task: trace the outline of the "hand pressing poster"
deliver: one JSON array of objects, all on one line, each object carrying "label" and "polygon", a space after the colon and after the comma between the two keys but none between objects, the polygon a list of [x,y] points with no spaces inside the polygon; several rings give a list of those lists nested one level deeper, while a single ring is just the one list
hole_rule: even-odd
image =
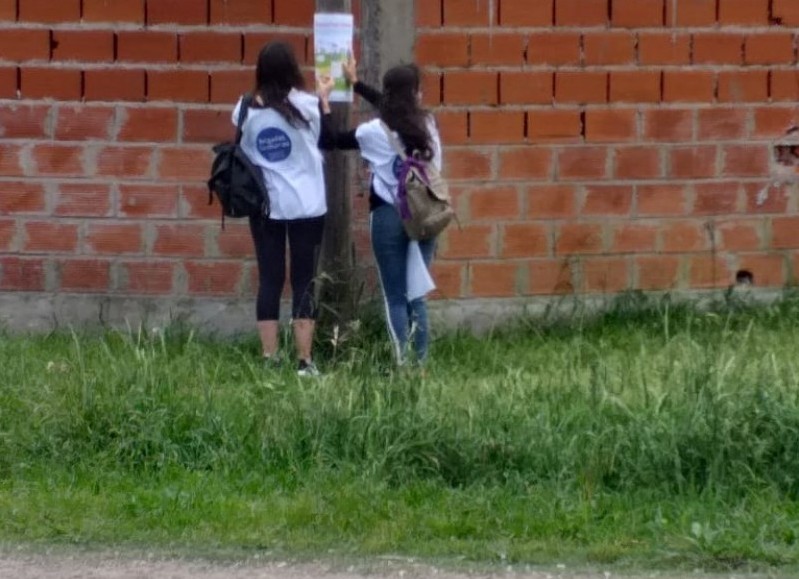
[{"label": "hand pressing poster", "polygon": [[331,76],[335,82],[335,87],[330,98],[331,102],[353,102],[353,97],[352,87],[348,86],[343,73],[343,67],[353,50],[354,22],[352,14],[332,13],[316,13],[314,21],[315,49],[315,64],[317,77],[326,76]]}]

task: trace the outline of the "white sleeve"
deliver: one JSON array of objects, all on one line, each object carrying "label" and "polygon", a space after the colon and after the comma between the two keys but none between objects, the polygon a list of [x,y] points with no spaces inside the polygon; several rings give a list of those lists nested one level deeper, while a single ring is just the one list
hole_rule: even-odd
[{"label": "white sleeve", "polygon": [[433,151],[433,157],[432,161],[435,167],[442,173],[443,168],[443,156],[442,145],[439,131],[438,130],[438,126],[435,120],[431,115],[428,126],[432,141]]},{"label": "white sleeve", "polygon": [[238,125],[238,120],[240,109],[242,105],[243,98],[240,98],[235,107],[232,113],[231,120],[233,125],[236,126]]}]

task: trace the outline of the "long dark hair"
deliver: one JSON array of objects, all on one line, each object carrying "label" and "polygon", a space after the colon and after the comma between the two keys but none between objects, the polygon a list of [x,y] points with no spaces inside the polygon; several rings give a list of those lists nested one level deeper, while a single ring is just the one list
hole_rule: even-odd
[{"label": "long dark hair", "polygon": [[398,133],[407,149],[418,152],[426,160],[430,160],[433,156],[433,149],[432,138],[428,129],[427,121],[429,113],[420,106],[418,100],[421,78],[419,69],[414,65],[399,65],[387,71],[383,79],[383,95],[379,109],[380,117],[390,128]]},{"label": "long dark hair", "polygon": [[309,122],[291,102],[287,97],[291,89],[304,90],[305,82],[292,47],[284,42],[272,42],[263,47],[259,54],[256,69],[256,79],[255,94],[260,96],[265,107],[274,109],[290,124],[295,127],[309,127]]}]

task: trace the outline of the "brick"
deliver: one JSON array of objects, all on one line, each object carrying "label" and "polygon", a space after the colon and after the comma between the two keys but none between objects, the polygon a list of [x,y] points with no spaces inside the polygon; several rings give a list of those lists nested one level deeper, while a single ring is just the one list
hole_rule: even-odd
[{"label": "brick", "polygon": [[581,214],[593,216],[626,216],[630,214],[632,208],[633,192],[632,186],[607,185],[594,185],[586,188],[585,200],[581,210]]},{"label": "brick", "polygon": [[83,0],[83,20],[86,22],[111,22],[115,23],[120,22],[140,24],[144,24],[145,20],[145,0],[125,0],[123,3],[118,0]]},{"label": "brick", "polygon": [[449,181],[464,180],[486,180],[490,178],[492,174],[492,158],[491,153],[480,150],[476,150],[472,148],[466,149],[448,147],[444,149],[444,164]]},{"label": "brick", "polygon": [[731,25],[766,26],[769,22],[770,6],[770,0],[719,0],[719,21],[722,26]]},{"label": "brick", "polygon": [[716,228],[718,236],[718,248],[724,251],[755,251],[761,249],[763,245],[760,233],[760,222],[752,220],[745,221],[737,220],[717,223]]},{"label": "brick", "polygon": [[436,28],[441,26],[443,22],[443,13],[442,0],[428,0],[430,1],[418,2],[415,6],[415,22],[417,27],[429,27]]},{"label": "brick", "polygon": [[464,293],[465,267],[459,263],[453,263],[449,262],[445,263],[439,261],[433,263],[432,270],[432,275],[436,282],[437,288],[432,295],[432,299],[455,299],[463,297]]},{"label": "brick", "polygon": [[50,137],[51,133],[48,124],[48,117],[52,116],[50,106],[13,104],[0,105],[0,135],[5,139],[40,139]]},{"label": "brick", "polygon": [[755,177],[768,175],[770,171],[770,147],[764,144],[759,145],[740,145],[728,146],[723,149],[724,163],[723,173],[725,176],[746,177]]},{"label": "brick", "polygon": [[180,148],[164,148],[160,150],[159,176],[162,180],[171,181],[186,181],[203,182],[207,181],[208,168],[211,161],[211,151],[206,147],[182,147]]},{"label": "brick", "polygon": [[503,180],[524,180],[551,179],[553,171],[553,151],[548,148],[526,147],[522,148],[503,148],[499,154],[499,178]]},{"label": "brick", "polygon": [[635,260],[635,276],[636,280],[635,287],[640,290],[666,290],[675,288],[679,286],[679,269],[680,263],[678,258],[663,256],[654,256],[650,257],[637,257]]},{"label": "brick", "polygon": [[23,67],[21,71],[20,86],[20,93],[23,98],[32,99],[52,98],[59,100],[81,100],[81,71],[74,69],[60,69],[48,67]]},{"label": "brick", "polygon": [[684,215],[686,212],[686,194],[685,187],[681,185],[665,184],[654,184],[652,185],[638,185],[636,188],[636,206],[637,214],[641,216],[671,216]]},{"label": "brick", "polygon": [[471,297],[509,297],[518,295],[517,281],[520,273],[518,265],[513,263],[472,263],[470,267]]},{"label": "brick", "polygon": [[629,180],[654,179],[662,176],[662,172],[661,154],[659,149],[651,147],[626,147],[617,149],[615,156],[615,178],[623,180]]},{"label": "brick", "polygon": [[613,257],[615,258],[594,258],[583,262],[583,290],[590,293],[615,293],[629,289],[631,273],[628,261],[623,258]]},{"label": "brick", "polygon": [[23,227],[24,244],[23,251],[30,253],[67,253],[76,252],[78,241],[78,229],[76,224],[65,224],[57,222],[35,221],[25,223]]},{"label": "brick", "polygon": [[17,233],[16,221],[11,219],[0,219],[0,252],[4,253],[14,251],[16,250],[15,245],[16,245],[15,240]]},{"label": "brick", "polygon": [[79,22],[81,18],[81,0],[58,0],[58,2],[52,2],[52,0],[19,0],[19,11],[18,18],[20,22],[35,22],[52,23]]},{"label": "brick", "polygon": [[436,107],[442,104],[443,95],[442,91],[443,75],[439,73],[432,73],[428,70],[421,78],[420,90],[422,94],[422,102],[425,107]]},{"label": "brick", "polygon": [[799,71],[793,70],[775,70],[771,72],[770,94],[772,101],[789,101],[794,102],[799,100]]},{"label": "brick", "polygon": [[573,223],[565,223],[558,226],[556,246],[556,255],[598,254],[604,252],[604,242],[602,228],[599,224]]},{"label": "brick", "polygon": [[140,185],[120,185],[119,196],[119,215],[124,218],[172,218],[177,217],[179,190],[173,186],[142,184]]},{"label": "brick", "polygon": [[243,58],[242,39],[241,34],[226,34],[210,32],[190,32],[179,35],[179,49],[180,61],[189,63],[206,62],[222,62],[241,63]]},{"label": "brick", "polygon": [[773,4],[772,13],[775,22],[783,25],[784,26],[799,26],[799,5],[793,0],[774,0]]},{"label": "brick", "polygon": [[641,65],[689,65],[691,60],[691,36],[687,34],[669,33],[641,33],[638,37],[638,49],[639,61]]},{"label": "brick", "polygon": [[113,255],[142,253],[142,227],[138,224],[106,223],[90,223],[86,231],[84,242],[86,254],[108,254]]},{"label": "brick", "polygon": [[633,64],[635,60],[635,35],[626,31],[610,31],[606,32],[587,32],[583,38],[584,60],[585,64],[594,65]]},{"label": "brick", "polygon": [[455,71],[444,74],[444,103],[448,105],[465,105],[469,104],[476,105],[497,105],[499,96],[498,81],[498,73],[492,72],[468,71]]},{"label": "brick", "polygon": [[463,144],[468,142],[468,120],[467,113],[453,111],[449,112],[445,111],[440,111],[435,114],[443,141],[451,145]]},{"label": "brick", "polygon": [[147,101],[197,102],[202,103],[208,102],[210,98],[210,80],[207,72],[200,70],[156,70],[147,72]]},{"label": "brick", "polygon": [[718,78],[718,101],[723,102],[768,102],[769,91],[768,70],[741,70],[739,71],[720,71]]},{"label": "brick", "polygon": [[80,30],[54,30],[53,34],[52,49],[52,59],[58,61],[108,62],[114,61],[114,34],[110,31]]},{"label": "brick", "polygon": [[254,247],[249,225],[245,224],[237,224],[227,225],[224,230],[218,231],[217,240],[218,255],[222,257],[244,259],[252,257],[254,253]]},{"label": "brick", "polygon": [[230,111],[209,110],[203,109],[189,109],[182,112],[183,118],[182,126],[183,128],[182,141],[188,143],[216,143],[232,139],[236,130],[231,123]]},{"label": "brick", "polygon": [[7,291],[43,291],[45,288],[45,281],[44,262],[40,259],[33,259],[4,256],[0,256],[0,289]]},{"label": "brick", "polygon": [[607,175],[608,150],[604,147],[588,146],[582,146],[562,149],[558,156],[558,174],[560,180],[583,180],[604,179]]},{"label": "brick", "polygon": [[482,0],[443,0],[443,25],[449,27],[487,27],[497,21],[496,14],[491,14],[491,9],[495,7],[495,2],[486,2]]},{"label": "brick", "polygon": [[315,10],[315,0],[276,0],[273,5],[274,15],[274,23],[280,25],[286,25],[305,27],[309,27],[313,25],[313,17]]},{"label": "brick", "polygon": [[716,24],[716,8],[717,0],[679,0],[678,2],[666,1],[666,22],[668,26],[681,27],[707,27]]},{"label": "brick", "polygon": [[735,182],[721,182],[701,184],[695,185],[695,196],[693,213],[699,215],[716,215],[734,213],[738,212],[739,200],[739,184],[736,180]]},{"label": "brick", "polygon": [[114,109],[110,107],[99,107],[87,105],[67,106],[62,105],[57,108],[55,127],[55,139],[62,141],[105,140],[109,139],[115,114]]},{"label": "brick", "polygon": [[698,64],[743,64],[744,44],[744,36],[737,33],[716,33],[702,32],[694,34],[693,47],[693,63]]},{"label": "brick", "polygon": [[501,66],[522,66],[525,62],[525,56],[527,48],[527,36],[518,34],[500,34],[491,33],[487,34],[473,34],[471,38],[471,56],[470,61],[471,65],[484,66],[494,65]]},{"label": "brick", "polygon": [[553,31],[531,34],[528,44],[528,53],[527,60],[530,65],[577,65],[581,63],[581,34],[572,32]]},{"label": "brick", "polygon": [[461,259],[484,258],[492,257],[494,253],[493,245],[494,229],[491,225],[465,225],[461,228],[450,228],[445,235],[441,255],[445,259]]},{"label": "brick", "polygon": [[173,225],[159,224],[154,227],[156,235],[153,250],[153,255],[164,257],[198,257],[203,256],[204,252],[205,226],[188,224]]},{"label": "brick", "polygon": [[654,103],[659,102],[661,97],[661,74],[657,71],[650,71],[633,70],[629,71],[610,71],[610,102]]},{"label": "brick", "polygon": [[608,75],[604,72],[566,71],[560,71],[555,73],[555,98],[558,103],[569,103],[578,104],[601,103],[607,102],[607,91]]},{"label": "brick", "polygon": [[126,69],[108,69],[106,70],[88,70],[84,71],[85,93],[85,99],[89,101],[143,101],[145,97],[145,74],[144,70]]},{"label": "brick", "polygon": [[269,25],[272,23],[272,8],[271,3],[259,0],[211,0],[210,5],[210,26],[221,25],[252,25],[256,24]]},{"label": "brick", "polygon": [[528,0],[500,0],[499,9],[499,24],[504,27],[548,27],[554,24],[553,20],[554,0],[538,0],[531,2]]},{"label": "brick", "polygon": [[735,108],[715,108],[711,109],[700,109],[697,113],[697,139],[703,141],[716,141],[724,139],[739,139],[746,136],[749,117],[749,110]]},{"label": "brick", "polygon": [[17,20],[17,0],[0,0],[0,21],[12,22]]},{"label": "brick", "polygon": [[692,110],[670,109],[654,109],[644,112],[643,133],[645,139],[660,142],[683,142],[693,140],[694,120],[694,114]]},{"label": "brick", "polygon": [[487,144],[518,143],[523,141],[525,137],[525,116],[524,112],[508,111],[476,111],[471,113],[470,122],[471,129],[470,134],[472,142]]},{"label": "brick", "polygon": [[445,67],[467,66],[469,62],[468,36],[463,34],[445,33],[443,34],[423,34],[417,39],[416,48],[416,58],[420,64]]},{"label": "brick", "polygon": [[500,77],[500,100],[502,104],[552,104],[554,97],[554,75],[550,72],[501,72]]},{"label": "brick", "polygon": [[714,73],[707,71],[679,71],[665,70],[663,80],[664,102],[712,102],[714,98],[715,82]]},{"label": "brick", "polygon": [[20,153],[22,152],[22,145],[10,145],[0,144],[0,176],[20,176],[24,174],[21,165]]},{"label": "brick", "polygon": [[18,71],[16,67],[12,67],[0,66],[0,98],[5,99],[12,99],[17,97],[18,84],[17,75]]},{"label": "brick", "polygon": [[750,214],[766,213],[785,214],[788,209],[789,193],[783,189],[784,185],[780,186],[776,186],[772,184],[754,183],[748,183],[744,185],[745,206],[744,211]]},{"label": "brick", "polygon": [[[293,33],[274,33],[276,32],[262,33],[244,32],[242,36],[244,49],[243,56],[244,64],[251,65],[256,65],[259,54],[264,47],[272,42],[280,41],[291,46],[299,63],[311,64],[312,59],[312,55],[308,55],[308,49],[309,39],[305,34]],[[250,73],[254,82],[254,72],[250,70]]]},{"label": "brick", "polygon": [[235,70],[231,71],[213,71],[210,75],[210,102],[217,103],[235,104],[241,96],[243,94],[251,90],[254,84],[254,76],[252,71],[248,70]]},{"label": "brick", "polygon": [[747,37],[745,41],[745,64],[760,64],[764,65],[773,64],[792,64],[796,62],[794,51],[794,38],[792,34],[788,33],[764,33],[760,34],[753,34]]},{"label": "brick", "polygon": [[558,26],[577,26],[581,27],[600,26],[606,26],[608,22],[608,0],[555,0],[555,24]]},{"label": "brick", "polygon": [[799,248],[799,217],[775,217],[772,221],[772,248],[777,249],[794,249]]},{"label": "brick", "polygon": [[175,265],[169,262],[135,261],[136,262],[121,262],[119,266],[121,279],[120,290],[136,295],[143,294],[155,294],[159,295],[170,294],[173,290]]},{"label": "brick", "polygon": [[528,136],[531,141],[538,142],[577,142],[581,140],[582,126],[580,112],[576,110],[562,110],[529,111],[528,116]]},{"label": "brick", "polygon": [[520,216],[520,207],[519,192],[515,187],[507,186],[488,186],[471,190],[469,194],[469,217],[472,222],[483,220],[517,220]]},{"label": "brick", "polygon": [[654,253],[656,249],[659,227],[653,224],[631,223],[615,228],[613,246],[611,251],[615,253]]},{"label": "brick", "polygon": [[574,285],[572,279],[572,270],[570,260],[566,259],[559,260],[534,260],[530,262],[529,271],[530,293],[537,295],[569,294],[574,292]]},{"label": "brick", "polygon": [[64,291],[99,293],[110,289],[110,262],[106,261],[87,259],[70,259],[59,263],[60,281],[60,289]]},{"label": "brick", "polygon": [[34,146],[32,154],[38,176],[39,175],[66,176],[72,176],[76,177],[84,175],[83,162],[82,160],[84,152],[83,148],[75,146],[54,144],[42,144]]},{"label": "brick", "polygon": [[783,256],[770,254],[749,254],[739,256],[739,260],[738,267],[742,270],[750,271],[753,275],[754,279],[754,284],[761,287],[769,287],[782,288],[789,281],[786,272],[786,261]]},{"label": "brick", "polygon": [[615,27],[632,28],[659,27],[664,25],[664,0],[614,0],[612,4],[611,24]]},{"label": "brick", "polygon": [[782,135],[799,121],[799,113],[792,107],[760,107],[754,109],[754,124],[753,135],[756,137],[765,137],[772,138],[776,135]]},{"label": "brick", "polygon": [[670,170],[669,174],[670,178],[692,179],[709,178],[717,175],[717,148],[714,146],[705,146],[681,147],[677,147],[671,150],[670,155]]},{"label": "brick", "polygon": [[106,184],[84,183],[60,183],[54,198],[53,214],[62,217],[100,217],[109,216],[112,211],[110,186]]},{"label": "brick", "polygon": [[48,60],[51,54],[50,35],[48,30],[12,28],[4,30],[0,36],[0,54],[2,54],[2,60],[20,62],[27,61]]},{"label": "brick", "polygon": [[[147,25],[160,24],[170,24],[203,25],[208,24],[209,19],[208,10],[208,0],[147,0]],[[299,2],[299,0],[294,0],[294,2]]]},{"label": "brick", "polygon": [[549,227],[535,223],[508,223],[502,229],[502,245],[501,258],[508,258],[544,257],[550,255],[550,234]]},{"label": "brick", "polygon": [[548,185],[535,185],[528,188],[527,197],[527,219],[567,219],[576,215],[576,192],[574,186],[564,185]]},{"label": "brick", "polygon": [[128,142],[177,142],[178,112],[176,108],[168,107],[148,107],[126,107],[120,109],[120,126],[118,140]]},{"label": "brick", "polygon": [[727,264],[724,259],[705,256],[695,256],[690,258],[688,266],[689,270],[690,287],[698,289],[721,288],[729,286],[734,277]]},{"label": "brick", "polygon": [[145,30],[117,31],[117,59],[122,62],[172,63],[177,62],[178,50],[178,42],[177,35],[171,32]]},{"label": "brick", "polygon": [[586,114],[586,129],[585,134],[586,142],[620,142],[636,140],[637,136],[637,111],[629,109],[609,109],[607,110],[589,110]]},{"label": "brick", "polygon": [[[0,193],[0,214],[4,215],[19,214],[30,214],[43,213],[45,210],[45,194],[42,184],[27,181],[21,182],[11,182],[5,181],[1,183],[2,190]],[[4,152],[0,147],[0,152]]]},{"label": "brick", "polygon": [[150,176],[150,167],[152,162],[153,148],[145,146],[114,146],[101,149],[97,154],[96,174],[102,176],[133,179],[141,179]]},{"label": "brick", "polygon": [[661,251],[665,253],[677,253],[698,252],[705,251],[710,248],[710,244],[709,233],[706,229],[703,221],[697,220],[671,220],[661,223]]}]

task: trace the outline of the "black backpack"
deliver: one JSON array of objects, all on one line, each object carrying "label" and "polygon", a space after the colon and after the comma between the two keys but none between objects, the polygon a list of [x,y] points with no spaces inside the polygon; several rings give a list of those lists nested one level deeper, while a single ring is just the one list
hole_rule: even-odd
[{"label": "black backpack", "polygon": [[224,217],[239,218],[247,217],[259,214],[268,217],[270,213],[270,206],[268,194],[261,169],[250,161],[240,145],[242,134],[242,126],[253,99],[247,94],[242,100],[237,125],[235,141],[217,144],[212,148],[215,155],[211,169],[211,177],[208,182],[209,196],[209,205],[213,203],[214,192],[222,207],[222,222],[224,228]]}]

